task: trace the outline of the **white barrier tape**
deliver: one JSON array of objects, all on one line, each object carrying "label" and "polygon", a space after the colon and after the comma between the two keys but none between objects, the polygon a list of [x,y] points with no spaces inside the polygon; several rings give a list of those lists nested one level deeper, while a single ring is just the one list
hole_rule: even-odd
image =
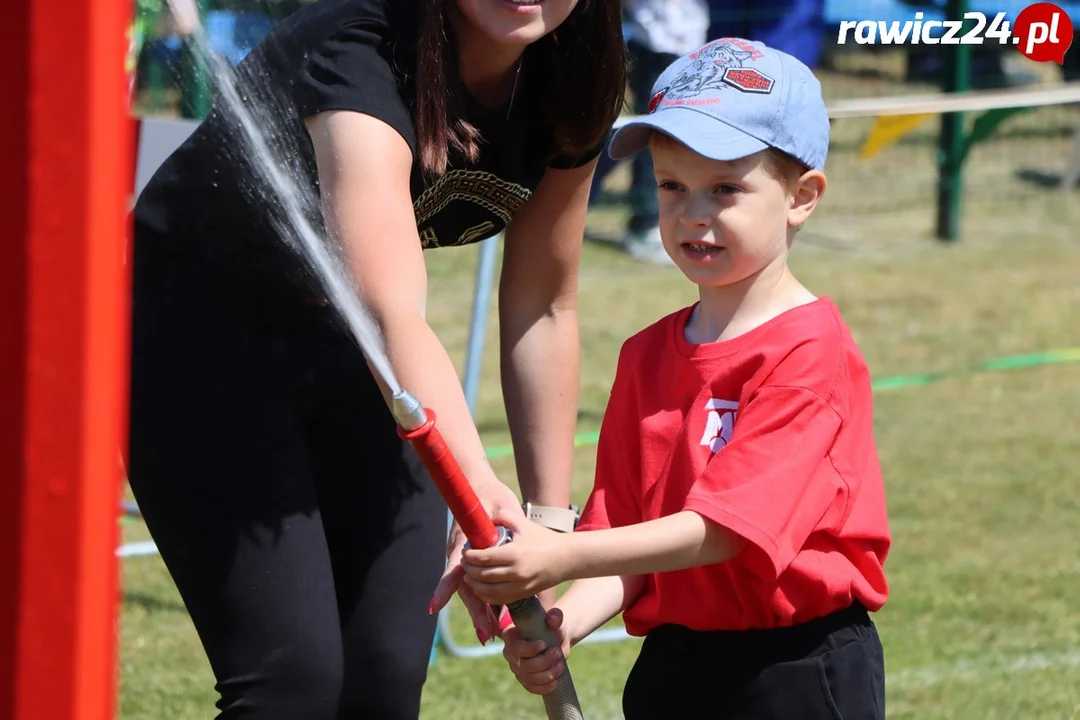
[{"label": "white barrier tape", "polygon": [[116,552],[116,556],[122,558],[158,555],[158,550],[156,544],[152,541],[142,541],[138,542],[127,543],[118,548]]},{"label": "white barrier tape", "polygon": [[[439,624],[439,641],[452,656],[466,658],[477,658],[502,654],[503,643],[497,639],[485,646],[459,644],[454,640],[450,631],[450,611],[451,605],[447,605],[440,613],[438,620]],[[579,643],[584,644],[622,641],[630,638],[623,627],[605,629],[594,632]]]},{"label": "white barrier tape", "polygon": [[[906,669],[889,674],[887,679],[890,685],[904,687],[925,687],[948,681],[978,681],[992,675],[1005,674],[1009,675],[1029,671],[1080,668],[1080,652],[1073,651],[1060,653],[1039,653],[1017,656],[992,656],[976,659],[961,659],[952,664]],[[460,644],[455,641],[450,630],[450,615],[451,605],[447,605],[440,613],[438,620],[439,632],[439,643],[453,656],[468,659],[500,655],[504,644],[497,639],[485,646]],[[140,541],[126,544],[117,549],[117,556],[125,558],[158,555],[158,550],[154,541]],[[632,637],[621,627],[600,630],[585,638],[579,645],[627,640]]]},{"label": "white barrier tape", "polygon": [[[452,656],[466,658],[476,658],[501,654],[503,644],[498,639],[486,646],[460,644],[454,641],[449,625],[451,605],[447,605],[440,613],[438,620],[439,624],[439,641]],[[153,556],[158,554],[157,545],[152,541],[138,541],[124,544],[116,550],[117,557],[124,558]],[[579,644],[620,641],[630,638],[623,628],[612,628],[595,632]]]},{"label": "white barrier tape", "polygon": [[[1031,88],[1011,90],[993,90],[873,98],[841,99],[827,103],[828,112],[831,119],[838,119],[936,113],[946,113],[1074,103],[1080,103],[1080,80],[1048,88]],[[627,115],[617,119],[615,124],[616,129],[642,116]]]}]

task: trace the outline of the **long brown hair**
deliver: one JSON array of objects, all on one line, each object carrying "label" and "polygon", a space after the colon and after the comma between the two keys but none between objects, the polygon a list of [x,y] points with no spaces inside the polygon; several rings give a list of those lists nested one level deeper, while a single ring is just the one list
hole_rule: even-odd
[{"label": "long brown hair", "polygon": [[[622,35],[621,0],[581,0],[567,19],[557,28],[528,49],[529,66],[540,68],[526,75],[531,107],[542,108],[554,137],[553,153],[567,158],[587,151],[600,143],[622,109],[626,79],[626,51]],[[451,147],[472,161],[478,157],[481,140],[478,130],[466,120],[461,101],[463,96],[452,35],[444,5],[455,0],[420,0],[417,70],[417,140],[421,168],[430,178],[445,174]]]}]

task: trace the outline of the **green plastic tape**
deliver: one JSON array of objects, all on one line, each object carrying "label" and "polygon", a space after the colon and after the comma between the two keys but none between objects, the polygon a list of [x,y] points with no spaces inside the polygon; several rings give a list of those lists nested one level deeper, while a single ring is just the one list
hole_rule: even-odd
[{"label": "green plastic tape", "polygon": [[[1063,363],[1080,362],[1080,347],[1076,347],[1029,354],[1011,356],[985,361],[977,365],[961,369],[883,377],[872,381],[871,386],[874,391],[887,391],[926,385],[939,380],[986,372],[992,372]],[[574,446],[579,447],[593,445],[599,440],[599,431],[590,431],[574,435]],[[487,449],[486,454],[489,459],[513,456],[513,445],[497,445]]]}]

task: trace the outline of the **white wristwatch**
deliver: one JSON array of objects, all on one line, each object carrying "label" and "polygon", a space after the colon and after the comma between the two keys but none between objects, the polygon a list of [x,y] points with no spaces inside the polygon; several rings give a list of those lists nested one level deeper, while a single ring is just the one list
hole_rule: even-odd
[{"label": "white wristwatch", "polygon": [[552,530],[566,533],[574,531],[580,518],[578,508],[572,505],[567,508],[534,505],[526,502],[522,507],[525,514],[529,519]]}]

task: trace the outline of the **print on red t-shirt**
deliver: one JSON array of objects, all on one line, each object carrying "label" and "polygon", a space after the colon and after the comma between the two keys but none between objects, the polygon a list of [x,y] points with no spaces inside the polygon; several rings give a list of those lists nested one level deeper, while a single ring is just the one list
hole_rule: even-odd
[{"label": "print on red t-shirt", "polygon": [[625,526],[691,509],[748,539],[747,549],[729,562],[649,576],[644,592],[623,614],[628,633],[641,636],[660,624],[675,623],[697,630],[730,630],[788,626],[819,617],[859,601],[873,612],[882,607],[889,592],[882,567],[890,546],[883,481],[873,435],[870,372],[836,306],[826,297],[793,309],[733,340],[692,346],[683,334],[692,306],[666,317],[629,339],[623,346],[599,441],[595,485],[584,510],[579,532]]}]

